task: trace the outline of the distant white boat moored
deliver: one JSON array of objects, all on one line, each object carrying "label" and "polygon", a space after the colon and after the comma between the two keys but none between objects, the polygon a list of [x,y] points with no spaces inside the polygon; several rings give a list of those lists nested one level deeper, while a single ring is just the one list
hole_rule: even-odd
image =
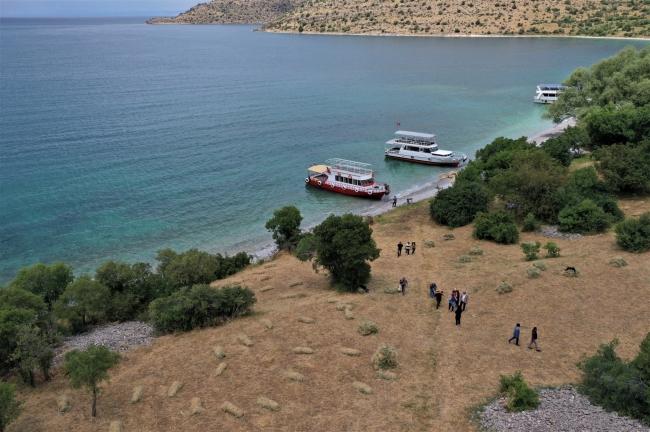
[{"label": "distant white boat moored", "polygon": [[559,84],[539,84],[536,89],[536,93],[534,97],[534,103],[547,104],[553,103],[558,100],[558,96],[566,89],[566,86]]},{"label": "distant white boat moored", "polygon": [[465,162],[468,158],[465,154],[439,149],[434,134],[398,130],[395,133],[395,138],[386,142],[385,157],[400,160],[411,162],[431,165],[450,166],[458,166]]}]

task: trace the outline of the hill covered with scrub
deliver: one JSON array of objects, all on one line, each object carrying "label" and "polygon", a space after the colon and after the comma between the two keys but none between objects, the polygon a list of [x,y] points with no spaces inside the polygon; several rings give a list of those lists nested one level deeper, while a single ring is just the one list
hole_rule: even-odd
[{"label": "hill covered with scrub", "polygon": [[[567,81],[574,89],[563,94],[548,114],[557,118],[575,114],[577,126],[537,146],[521,139],[498,138],[480,150],[452,185],[429,202],[406,205],[372,219],[353,215],[331,216],[310,231],[302,231],[300,211],[292,206],[276,210],[266,225],[281,251],[273,260],[252,265],[246,253],[228,257],[192,250],[181,253],[163,249],[156,257],[157,265],[106,262],[91,276],[75,276],[65,264],[37,265],[21,270],[8,287],[0,288],[0,428],[8,432],[61,431],[291,430],[296,431],[477,431],[473,414],[481,415],[477,408],[499,393],[507,397],[506,408],[535,418],[539,398],[537,387],[573,384],[591,403],[650,424],[650,304],[647,300],[650,288],[650,97],[650,49],[628,49],[592,67],[575,71]],[[51,364],[60,334],[75,335],[101,323],[146,319],[158,333],[153,343],[118,355],[105,348],[92,347],[64,354],[63,366]],[[448,310],[446,300],[454,290],[470,294],[466,309],[457,314]],[[430,295],[431,282],[444,291],[444,303],[438,309]],[[416,253],[397,255],[396,245],[415,241]],[[520,346],[508,342],[516,322],[522,324]],[[526,349],[534,328],[539,332],[538,350]],[[590,430],[612,430],[606,416],[603,422]],[[409,280],[404,292],[396,289],[401,278]],[[575,148],[591,152],[577,159]],[[555,422],[549,430],[570,430]]]},{"label": "hill covered with scrub", "polygon": [[214,0],[208,3],[200,4],[174,18],[156,19],[153,23],[263,23],[266,30],[272,31],[318,33],[438,35],[463,35],[467,34],[484,35],[568,35],[650,37],[650,4],[642,0],[526,0],[522,1],[430,0],[278,0],[264,1],[256,0],[228,2],[221,0]]}]

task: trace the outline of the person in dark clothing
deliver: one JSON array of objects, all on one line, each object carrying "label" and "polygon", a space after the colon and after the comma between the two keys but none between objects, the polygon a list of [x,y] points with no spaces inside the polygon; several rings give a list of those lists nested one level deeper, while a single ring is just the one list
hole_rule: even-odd
[{"label": "person in dark clothing", "polygon": [[397,205],[397,197],[396,194],[393,198],[392,203],[392,207],[396,207]]},{"label": "person in dark clothing", "polygon": [[463,312],[462,308],[460,307],[456,307],[455,314],[455,323],[458,327],[461,323],[461,315]]},{"label": "person in dark clothing", "polygon": [[509,345],[514,339],[516,345],[519,346],[520,329],[520,323],[516,323],[516,327],[515,325],[513,332],[513,336],[508,340]]},{"label": "person in dark clothing", "polygon": [[408,282],[406,278],[404,277],[402,277],[399,282],[399,284],[402,295],[405,295],[407,286],[408,286]]},{"label": "person in dark clothing", "polygon": [[531,337],[531,341],[528,346],[529,349],[532,349],[534,345],[536,351],[541,351],[537,343],[538,336],[537,327],[533,327]]},{"label": "person in dark clothing", "polygon": [[436,283],[434,282],[433,281],[430,285],[429,290],[429,294],[430,298],[434,299],[436,295],[437,287]]},{"label": "person in dark clothing", "polygon": [[402,242],[400,241],[397,245],[397,256],[400,257],[402,252],[403,246]]},{"label": "person in dark clothing", "polygon": [[415,253],[416,248],[416,244],[415,242],[411,242],[411,254],[414,255]]},{"label": "person in dark clothing", "polygon": [[437,290],[435,294],[436,302],[436,308],[437,310],[440,306],[443,294],[443,291],[441,290]]}]

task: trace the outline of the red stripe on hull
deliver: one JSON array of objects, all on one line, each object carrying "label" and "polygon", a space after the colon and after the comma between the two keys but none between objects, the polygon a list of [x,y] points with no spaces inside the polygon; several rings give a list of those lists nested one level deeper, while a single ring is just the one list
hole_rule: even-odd
[{"label": "red stripe on hull", "polygon": [[361,191],[356,191],[350,188],[345,188],[325,183],[319,185],[317,179],[310,178],[307,184],[320,189],[337,193],[350,196],[372,199],[380,199],[386,194],[383,192],[376,192],[372,191],[369,195],[367,191],[359,190]]},{"label": "red stripe on hull", "polygon": [[402,161],[422,164],[429,165],[441,166],[445,166],[458,167],[462,162],[452,162],[448,163],[440,162],[426,161],[422,160],[405,158],[391,155],[385,155],[386,158],[389,158]]}]

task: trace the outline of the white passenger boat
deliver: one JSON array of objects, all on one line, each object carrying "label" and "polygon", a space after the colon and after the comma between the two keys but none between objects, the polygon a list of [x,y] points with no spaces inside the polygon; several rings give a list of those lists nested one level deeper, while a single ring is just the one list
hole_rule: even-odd
[{"label": "white passenger boat", "polygon": [[450,166],[458,166],[466,162],[468,158],[465,154],[439,149],[437,144],[435,135],[427,133],[413,132],[399,130],[395,132],[395,138],[386,142],[385,157],[400,160],[411,162],[431,165]]},{"label": "white passenger boat", "polygon": [[536,93],[534,97],[534,103],[547,104],[554,103],[558,98],[561,93],[566,89],[566,86],[559,84],[539,84],[536,89]]}]

